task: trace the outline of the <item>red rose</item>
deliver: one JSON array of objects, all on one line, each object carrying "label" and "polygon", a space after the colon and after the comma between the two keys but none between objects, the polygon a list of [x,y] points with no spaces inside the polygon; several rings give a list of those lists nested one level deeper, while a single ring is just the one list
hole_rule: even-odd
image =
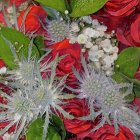
[{"label": "red rose", "polygon": [[[80,60],[81,62],[81,48],[79,44],[71,44],[70,45],[69,40],[65,39],[65,40],[56,44],[50,47],[53,49],[51,53],[45,57],[44,58],[42,62],[42,63],[46,62],[50,57],[52,61],[53,60],[54,60],[57,54],[60,56],[62,56],[66,55],[58,64],[57,69],[56,67],[56,72],[57,76],[61,77],[65,76],[69,74],[69,75],[66,82],[67,82],[68,85],[74,84],[74,83],[76,80],[75,75],[73,73],[72,69],[73,65],[79,72],[82,68],[82,66]],[[43,76],[44,78],[44,75]]]},{"label": "red rose", "polygon": [[135,11],[137,4],[138,6],[139,0],[111,0],[107,2],[105,6],[105,9],[110,15],[115,16],[126,16],[130,15],[133,11]]},{"label": "red rose", "polygon": [[133,17],[133,15],[127,18],[126,17],[120,26],[119,26],[117,30],[117,34],[116,34],[119,41],[126,45],[131,46],[135,46],[140,47],[140,32],[139,34],[140,26],[140,14],[135,14]]},{"label": "red rose", "polygon": [[[93,129],[94,123],[92,121],[88,121],[76,119],[71,120],[63,118],[64,124],[67,131],[73,134],[77,135],[77,139],[83,140],[81,139],[83,139],[89,135],[89,131]],[[69,103],[63,106],[64,110],[65,110],[74,116],[77,117],[87,116],[89,113],[88,105],[87,104],[85,100],[79,99],[74,99],[67,102]]]},{"label": "red rose", "polygon": [[118,134],[115,136],[114,133],[114,126],[111,126],[107,124],[104,125],[104,126],[99,129],[95,132],[93,134],[92,139],[95,140],[135,140],[133,133],[127,128],[123,126],[120,126]]},{"label": "red rose", "polygon": [[[18,18],[18,25],[21,30],[22,28],[22,31],[24,31],[24,27],[26,32],[27,33],[32,33],[43,34],[44,30],[42,26],[41,22],[44,23],[47,16],[47,14],[41,6],[37,6],[34,5],[30,6],[25,10],[22,12],[21,13]],[[25,15],[26,15],[26,16],[25,20],[23,20]],[[27,16],[26,14],[27,11]]]}]

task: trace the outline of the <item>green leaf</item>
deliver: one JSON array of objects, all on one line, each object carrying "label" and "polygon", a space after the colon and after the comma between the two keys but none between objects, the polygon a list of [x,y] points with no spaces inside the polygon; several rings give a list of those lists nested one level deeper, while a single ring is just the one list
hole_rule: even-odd
[{"label": "green leaf", "polygon": [[128,48],[124,50],[119,54],[118,58],[115,63],[115,72],[119,72],[131,78],[133,78],[139,66],[140,58],[140,52],[138,48],[135,48],[131,47],[129,48]]},{"label": "green leaf", "polygon": [[126,98],[128,102],[132,102],[133,101],[135,97],[134,93],[131,94],[125,97]]},{"label": "green leaf", "polygon": [[[51,119],[51,122],[49,126],[46,140],[65,140],[66,134],[66,133],[63,123],[59,117],[53,115]],[[44,120],[40,118],[40,119],[35,120],[29,127],[26,135],[26,139],[29,140],[42,140],[42,138],[43,130]]]},{"label": "green leaf", "polygon": [[140,97],[140,86],[134,86],[134,89],[135,97]]},{"label": "green leaf", "polygon": [[63,0],[36,0],[36,1],[45,6],[47,6],[55,9],[61,12],[64,12],[66,9],[65,1]]},{"label": "green leaf", "polygon": [[44,121],[42,119],[38,119],[34,121],[29,127],[26,135],[26,139],[29,140],[42,140],[43,128]]},{"label": "green leaf", "polygon": [[[22,33],[16,30],[10,28],[2,27],[1,25],[0,30],[0,56],[5,62],[10,69],[12,69],[16,67],[16,65],[14,61],[13,53],[11,51],[9,44],[8,45],[7,41],[11,43],[16,50],[17,52],[17,54],[19,58],[24,55],[26,57],[28,56],[28,52],[30,41],[31,40]],[[39,56],[39,54],[38,49],[34,46],[33,45],[32,54],[33,55]]]},{"label": "green leaf", "polygon": [[115,81],[119,83],[123,83],[127,81],[127,80],[122,77],[119,73],[115,72],[112,76],[112,77]]},{"label": "green leaf", "polygon": [[61,137],[54,127],[50,126],[49,127],[47,138],[46,140],[61,140]]},{"label": "green leaf", "polygon": [[70,15],[73,17],[79,17],[88,15],[96,12],[102,8],[108,0],[71,0],[71,4],[72,12]]},{"label": "green leaf", "polygon": [[52,125],[53,123],[55,127],[61,136],[62,140],[65,140],[66,134],[65,128],[63,123],[61,119],[55,115],[53,115],[52,118]]},{"label": "green leaf", "polygon": [[44,56],[44,50],[45,46],[43,37],[41,36],[37,36],[34,40],[34,46],[35,44],[37,48],[40,56],[40,58],[43,54]]}]

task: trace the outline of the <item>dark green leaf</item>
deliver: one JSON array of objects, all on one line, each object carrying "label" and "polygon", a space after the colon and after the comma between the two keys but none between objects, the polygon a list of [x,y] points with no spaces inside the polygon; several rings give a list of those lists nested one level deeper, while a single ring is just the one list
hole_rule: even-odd
[{"label": "dark green leaf", "polygon": [[65,1],[63,0],[36,0],[36,1],[45,6],[47,6],[55,9],[61,12],[64,12],[66,9]]},{"label": "dark green leaf", "polygon": [[[16,68],[15,67],[14,58],[8,43],[7,44],[6,40],[11,43],[16,50],[17,54],[19,58],[24,55],[26,58],[28,55],[28,51],[29,47],[28,49],[30,43],[30,39],[27,37],[22,33],[16,30],[10,28],[2,27],[1,25],[0,30],[0,56],[5,62],[10,69]],[[32,51],[32,55],[40,56],[39,55],[39,53],[36,47],[33,47]]]},{"label": "dark green leaf", "polygon": [[137,69],[138,69],[140,60],[139,61],[140,56],[140,52],[138,48],[134,48],[130,47],[131,48],[128,48],[124,50],[120,53],[116,62],[115,63],[115,72],[119,72],[122,73],[127,76],[133,78],[135,73],[136,73]]},{"label": "dark green leaf", "polygon": [[140,86],[134,86],[134,89],[135,97],[140,97]]},{"label": "dark green leaf", "polygon": [[88,15],[96,12],[102,8],[108,0],[71,0],[71,5],[72,11],[71,16],[74,17],[79,17]]},{"label": "dark green leaf", "polygon": [[[54,115],[51,119],[51,122],[49,126],[46,140],[64,140],[65,138],[66,134],[63,123],[60,118],[59,118],[55,116]],[[38,119],[34,121],[29,127],[26,135],[26,139],[29,140],[42,140],[43,129],[44,121],[43,119]]]},{"label": "dark green leaf", "polygon": [[48,140],[61,140],[61,136],[59,134],[53,126],[49,126],[48,134],[47,139]]},{"label": "dark green leaf", "polygon": [[40,56],[44,55],[44,48],[45,50],[44,40],[42,36],[38,36],[34,39],[34,43],[36,46],[40,55]]},{"label": "dark green leaf", "polygon": [[63,123],[61,119],[58,117],[54,115],[52,117],[52,125],[53,123],[55,127],[61,136],[62,140],[65,140],[66,134],[65,128]]},{"label": "dark green leaf", "polygon": [[44,121],[42,119],[38,119],[34,121],[29,127],[26,135],[26,139],[29,140],[42,140],[43,128]]}]

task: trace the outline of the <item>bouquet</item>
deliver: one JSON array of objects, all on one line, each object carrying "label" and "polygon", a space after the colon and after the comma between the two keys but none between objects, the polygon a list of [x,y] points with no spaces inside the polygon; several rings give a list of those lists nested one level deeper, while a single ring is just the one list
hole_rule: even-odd
[{"label": "bouquet", "polygon": [[140,0],[1,0],[0,3],[0,140],[140,140],[140,48]]}]

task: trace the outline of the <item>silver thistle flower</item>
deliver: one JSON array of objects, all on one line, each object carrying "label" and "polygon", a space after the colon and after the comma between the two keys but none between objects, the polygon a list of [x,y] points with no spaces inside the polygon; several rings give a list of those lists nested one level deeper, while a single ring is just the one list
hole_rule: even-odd
[{"label": "silver thistle flower", "polygon": [[66,87],[70,90],[74,92],[75,92],[79,93],[77,97],[83,99],[87,99],[88,103],[90,107],[90,111],[92,112],[92,116],[93,117],[89,116],[83,118],[86,119],[92,118],[93,119],[95,117],[94,112],[93,105],[94,103],[99,101],[99,96],[105,92],[104,89],[105,87],[109,86],[109,83],[106,77],[103,73],[97,73],[96,71],[86,64],[86,62],[83,56],[81,56],[81,61],[83,68],[84,71],[80,73],[75,70],[77,69],[73,68],[73,71],[75,75],[79,82],[78,83],[79,88],[77,89],[73,89],[70,87]]},{"label": "silver thistle flower", "polygon": [[119,118],[118,113],[119,115],[122,111],[122,107],[123,109],[124,107],[129,109],[129,105],[127,99],[126,101],[126,96],[127,96],[132,93],[132,91],[133,85],[128,83],[117,84],[113,79],[109,78],[108,77],[109,86],[105,87],[104,90],[105,90],[104,94],[100,94],[99,99],[99,101],[97,105],[96,103],[97,108],[98,106],[100,110],[94,114],[97,114],[94,116],[98,116],[101,115],[102,117],[101,122],[91,131],[94,131],[98,129],[106,123],[106,122],[110,124],[111,125],[113,124],[115,128],[115,133],[119,132],[118,131],[118,125],[120,125],[120,123],[118,121]]},{"label": "silver thistle flower", "polygon": [[69,23],[66,23],[64,20],[56,19],[51,21],[47,20],[47,26],[45,28],[47,32],[46,40],[50,41],[49,42],[48,45],[49,45],[59,42],[63,40],[69,36]]},{"label": "silver thistle flower", "polygon": [[45,121],[43,135],[43,140],[47,139],[46,138],[48,125],[49,125],[49,121],[51,114],[53,114],[54,113],[50,110],[52,109],[57,112],[57,111],[63,115],[65,117],[71,119],[73,119],[73,115],[72,117],[70,114],[63,110],[64,109],[60,106],[65,103],[62,101],[65,99],[70,99],[75,97],[75,96],[71,94],[67,94],[62,92],[64,88],[66,77],[64,77],[59,81],[55,79],[55,72],[58,60],[58,58],[57,57],[54,61],[53,66],[51,69],[51,73],[50,77],[47,77],[46,80],[39,79],[42,81],[39,81],[40,85],[36,89],[32,97],[38,106],[40,110],[40,114],[43,115],[45,114]]},{"label": "silver thistle flower", "polygon": [[[73,71],[79,82],[79,88],[77,89],[73,89],[69,87],[66,87],[69,89],[74,92],[79,92],[78,97],[83,99],[83,98],[87,99],[90,111],[90,114],[79,119],[88,120],[92,120],[99,116],[102,116],[100,123],[93,129],[90,131],[92,132],[98,129],[104,125],[106,123],[111,124],[109,125],[114,125],[116,134],[118,131],[119,125],[123,125],[131,129],[133,132],[138,133],[140,128],[139,126],[140,122],[140,118],[138,114],[131,110],[127,100],[126,97],[127,96],[132,93],[133,85],[128,83],[123,83],[119,84],[116,82],[111,78],[100,72],[96,72],[88,66],[87,65],[82,55],[81,60],[84,71],[80,75],[73,67]],[[95,108],[96,110],[98,107],[98,111],[95,112]]]},{"label": "silver thistle flower", "polygon": [[14,140],[18,140],[19,136],[21,133],[26,127],[29,123],[37,118],[39,112],[37,107],[33,101],[33,100],[27,96],[33,92],[27,89],[28,90],[23,89],[25,90],[20,89],[22,90],[15,91],[10,95],[9,95],[5,93],[1,92],[1,96],[2,96],[6,99],[7,103],[8,104],[4,104],[0,103],[0,106],[3,110],[4,111],[0,113],[0,122],[9,122],[9,123],[4,129],[0,130],[0,135],[2,135],[6,132],[7,132],[9,128],[11,128],[15,123],[16,125],[16,129],[14,133]]}]

